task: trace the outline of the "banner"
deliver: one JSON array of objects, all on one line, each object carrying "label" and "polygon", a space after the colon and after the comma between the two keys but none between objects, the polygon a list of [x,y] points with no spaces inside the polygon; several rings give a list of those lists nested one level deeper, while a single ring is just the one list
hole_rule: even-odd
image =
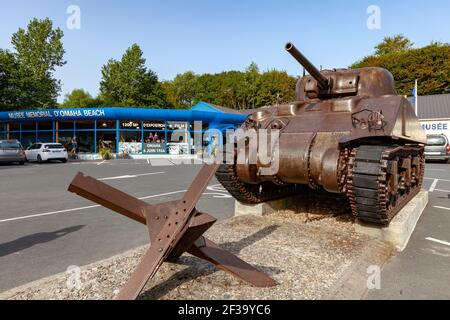
[{"label": "banner", "polygon": [[166,154],[165,144],[163,143],[144,143],[144,154]]},{"label": "banner", "polygon": [[142,154],[142,143],[138,142],[120,142],[119,145],[119,153],[136,154]]},{"label": "banner", "polygon": [[174,155],[190,154],[189,148],[189,144],[185,143],[170,143],[168,144],[169,154]]}]

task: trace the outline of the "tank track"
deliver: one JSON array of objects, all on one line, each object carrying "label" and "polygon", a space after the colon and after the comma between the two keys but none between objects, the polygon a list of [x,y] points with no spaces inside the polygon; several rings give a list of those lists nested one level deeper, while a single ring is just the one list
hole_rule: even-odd
[{"label": "tank track", "polygon": [[243,203],[250,204],[257,204],[269,201],[286,197],[300,192],[301,186],[293,184],[280,185],[276,185],[270,182],[267,182],[259,184],[248,184],[243,182],[237,177],[235,165],[231,165],[221,164],[216,173],[216,178],[231,195],[237,200]]},{"label": "tank track", "polygon": [[[348,148],[341,152],[339,171],[341,189],[348,197],[353,216],[359,220],[365,222],[383,225],[387,225],[404,206],[407,202],[420,192],[423,181],[425,166],[424,149],[420,146],[380,146],[364,145],[354,149]],[[291,184],[279,185],[269,182],[258,184],[248,184],[241,181],[237,175],[235,165],[222,164],[216,172],[216,178],[233,197],[242,203],[251,204],[257,204],[293,195],[305,190],[307,186]],[[410,177],[405,176],[406,170],[400,169],[402,161],[410,159]],[[393,168],[398,168],[398,174],[393,175]]]},{"label": "tank track", "polygon": [[423,147],[419,146],[372,146],[366,145],[351,150],[348,166],[346,189],[353,215],[360,221],[384,225],[388,225],[393,218],[407,202],[415,196],[420,190],[423,182],[425,163]]}]

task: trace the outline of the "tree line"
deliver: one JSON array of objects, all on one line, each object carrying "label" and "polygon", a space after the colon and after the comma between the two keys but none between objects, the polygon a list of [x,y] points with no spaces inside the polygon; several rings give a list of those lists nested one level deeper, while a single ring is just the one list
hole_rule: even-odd
[{"label": "tree line", "polygon": [[[61,90],[61,81],[54,77],[55,68],[65,66],[63,40],[64,32],[59,28],[54,28],[51,19],[39,20],[35,18],[31,20],[26,29],[20,29],[12,35],[13,52],[0,49],[0,110],[41,109],[64,107],[76,108],[106,106],[115,106],[186,109],[201,101],[207,102],[239,110],[256,108],[294,100],[296,79],[285,71],[273,70],[261,71],[254,62],[243,71],[228,71],[215,74],[199,74],[189,71],[177,75],[172,81],[160,81],[156,73],[148,68],[142,51],[138,44],[131,45],[119,60],[109,59],[101,69],[102,77],[98,96],[93,97],[84,89],[76,89],[66,94],[63,104],[57,104],[57,98]],[[446,93],[450,92],[450,44],[433,43],[422,48],[413,48],[413,43],[401,34],[393,37],[387,37],[375,47],[375,52],[352,65],[352,68],[371,66],[384,67],[393,73],[399,94],[407,95],[411,93],[416,78],[419,82],[419,95]]]},{"label": "tree line", "polygon": [[434,42],[422,48],[413,48],[413,43],[408,39],[401,35],[396,36],[385,38],[383,42],[377,46],[374,55],[366,57],[351,66],[353,68],[376,66],[386,68],[393,74],[396,84],[397,93],[401,95],[411,95],[416,78],[418,81],[418,95],[425,95],[450,93],[450,45],[444,43]]}]

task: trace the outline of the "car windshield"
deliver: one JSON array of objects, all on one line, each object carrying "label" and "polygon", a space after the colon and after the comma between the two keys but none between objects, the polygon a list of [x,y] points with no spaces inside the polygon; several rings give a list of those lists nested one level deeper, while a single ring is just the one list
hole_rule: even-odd
[{"label": "car windshield", "polygon": [[4,142],[0,142],[0,149],[21,149],[21,147],[20,143],[13,141],[2,141]]},{"label": "car windshield", "polygon": [[60,144],[54,144],[52,145],[45,145],[45,148],[48,149],[63,149],[64,147]]},{"label": "car windshield", "polygon": [[446,139],[442,136],[429,136],[427,139],[427,145],[430,146],[442,146],[446,145]]}]

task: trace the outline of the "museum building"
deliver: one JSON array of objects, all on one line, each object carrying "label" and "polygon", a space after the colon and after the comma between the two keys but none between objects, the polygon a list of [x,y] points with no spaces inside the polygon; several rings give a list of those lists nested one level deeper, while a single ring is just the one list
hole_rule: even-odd
[{"label": "museum building", "polygon": [[161,109],[127,108],[112,107],[102,108],[68,109],[30,110],[0,112],[0,139],[18,139],[25,149],[35,143],[45,143],[54,142],[61,143],[69,149],[75,138],[78,154],[97,154],[101,148],[107,148],[117,154],[126,153],[131,155],[174,154],[190,154],[193,150],[193,138],[196,131],[203,133],[209,129],[217,129],[223,131],[227,129],[234,129],[246,119],[246,115],[233,110],[201,102],[189,110]]}]

